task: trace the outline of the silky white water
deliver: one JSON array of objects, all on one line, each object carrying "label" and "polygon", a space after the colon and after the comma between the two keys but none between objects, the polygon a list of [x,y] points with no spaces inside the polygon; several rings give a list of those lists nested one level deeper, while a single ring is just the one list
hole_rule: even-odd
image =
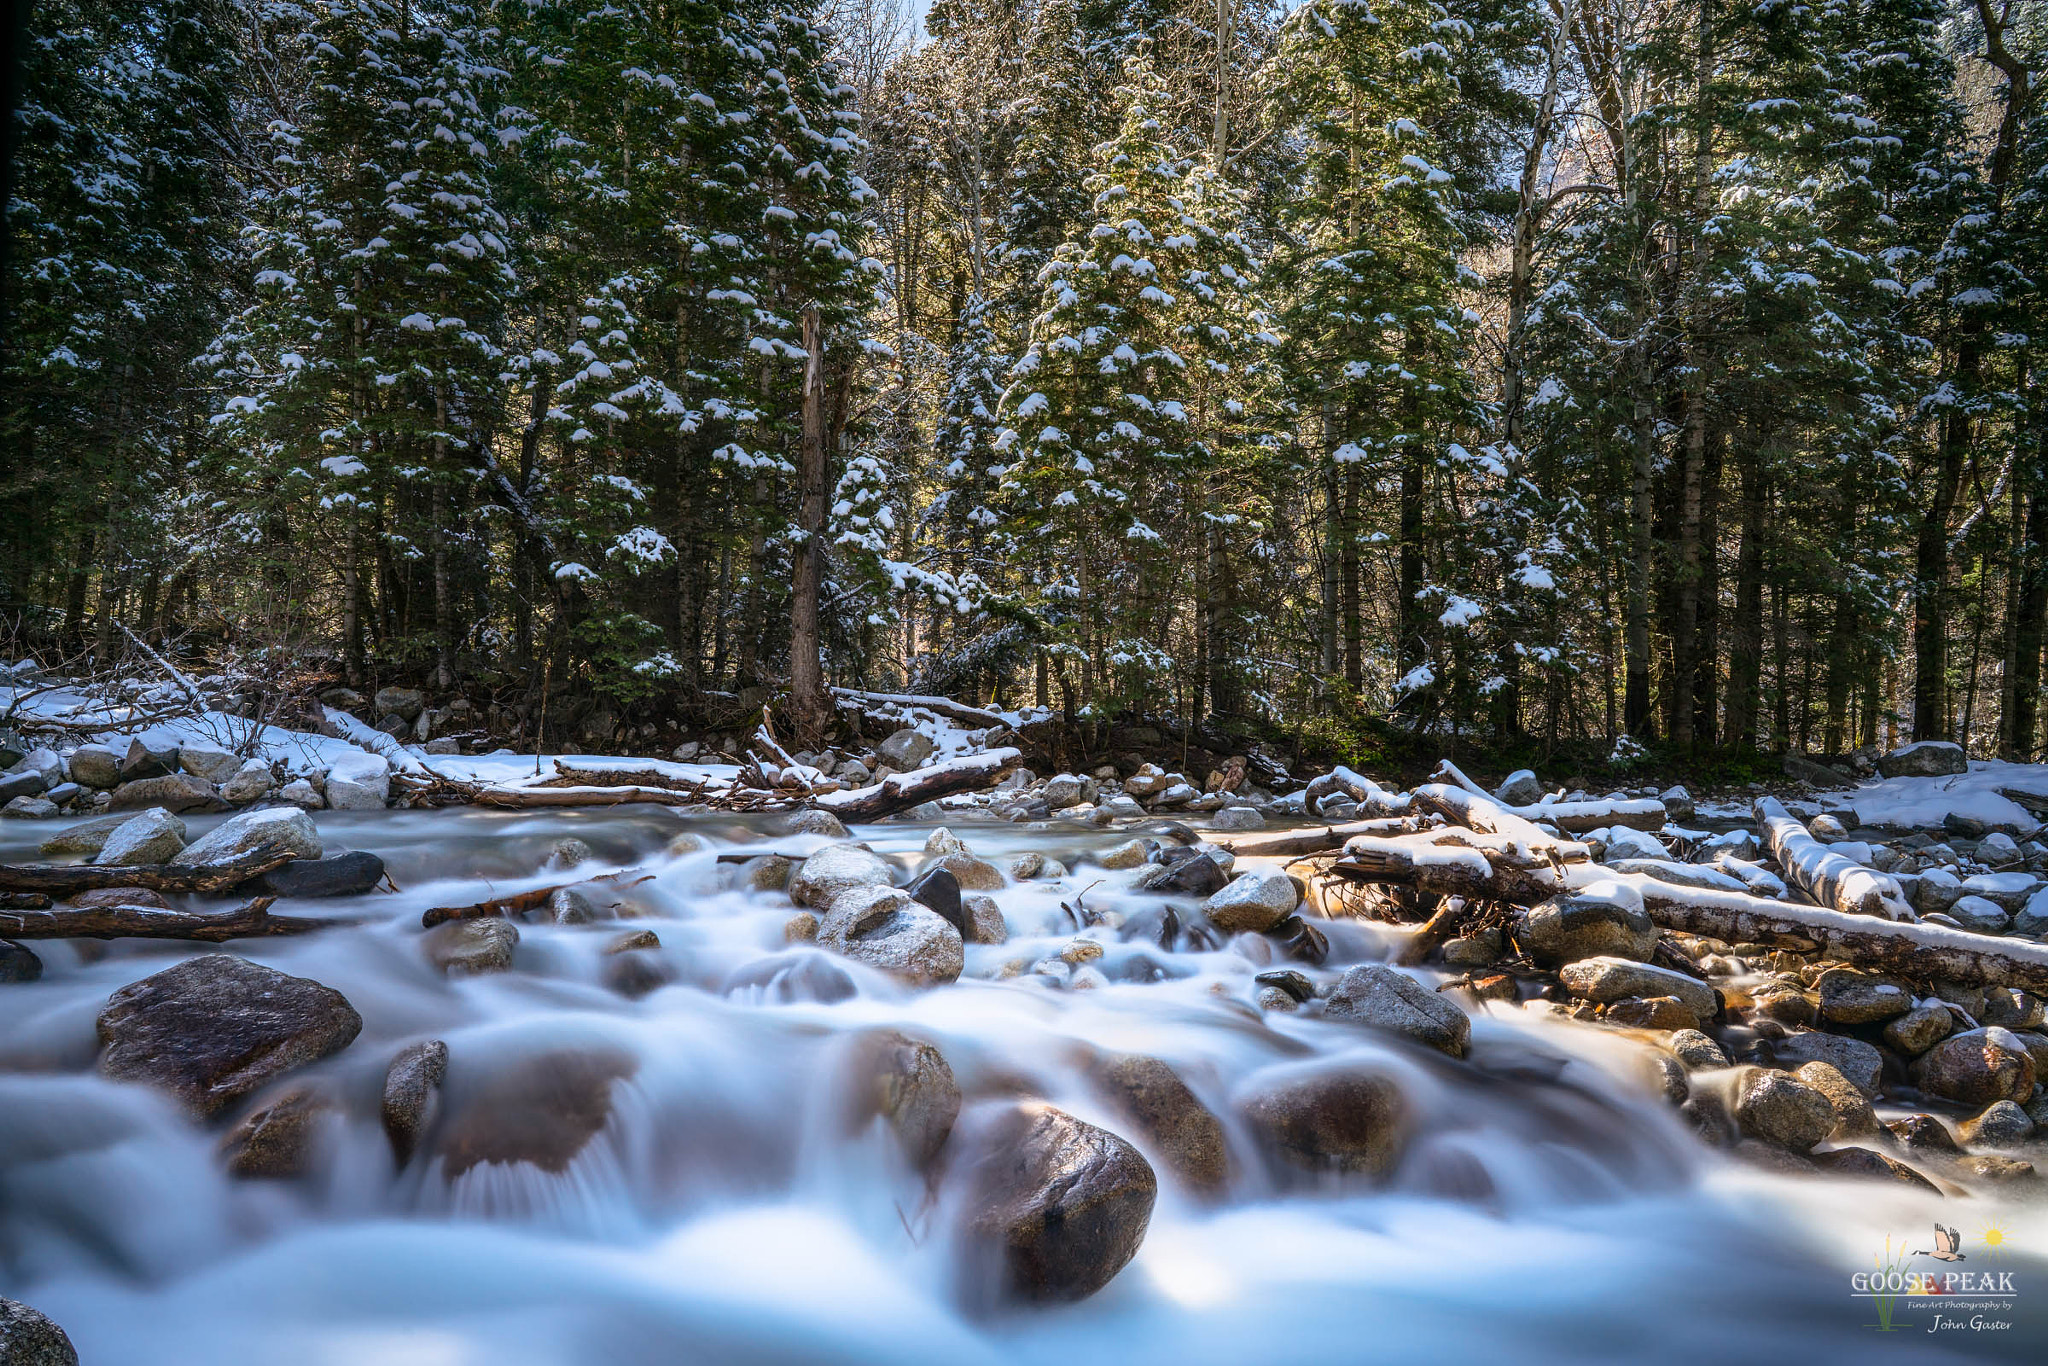
[{"label": "silky white water", "polygon": [[[467,811],[319,814],[327,844],[379,852],[402,892],[285,909],[367,917],[360,927],[230,945],[231,952],[341,990],[365,1020],[354,1044],[309,1070],[347,1100],[315,1175],[298,1181],[232,1180],[215,1154],[220,1134],[148,1090],[95,1076],[95,1017],[113,990],[211,946],[38,944],[43,980],[0,987],[0,1293],[33,1304],[66,1328],[87,1365],[270,1362],[443,1366],[661,1362],[1228,1363],[1255,1361],[2040,1360],[2048,1344],[2048,1221],[2039,1205],[1997,1193],[1945,1200],[1890,1185],[1762,1174],[1701,1145],[1659,1095],[1636,1041],[1504,1006],[1475,1007],[1471,1056],[1460,1063],[1352,1025],[1257,1010],[1252,974],[1282,963],[1270,941],[1247,935],[1205,950],[1163,950],[1145,928],[1164,898],[1112,893],[1117,876],[1092,869],[999,892],[1012,942],[970,947],[959,984],[920,992],[784,937],[787,896],[734,890],[721,850],[807,851],[821,840],[768,836],[766,824],[636,809],[537,815]],[[849,1040],[893,1027],[939,1046],[968,1098],[1032,1094],[1141,1143],[1089,1085],[1088,1062],[1105,1051],[1145,1052],[1169,1061],[1230,1129],[1233,1181],[1220,1202],[1196,1201],[1166,1174],[1141,1252],[1100,1294],[1078,1305],[970,1315],[954,1294],[956,1191],[908,1171],[879,1125],[849,1134],[840,1119]],[[449,1044],[448,1103],[473,1079],[533,1052],[570,1047],[625,1055],[608,1122],[562,1172],[484,1163],[450,1179],[436,1158],[397,1169],[375,1112],[384,1070],[399,1047],[425,1037]],[[574,876],[643,865],[656,875],[622,895],[659,935],[670,984],[636,1001],[605,988],[603,945],[623,926],[524,925],[513,972],[448,980],[421,953],[420,911],[564,879],[539,871],[554,841],[572,833],[597,852]],[[1232,1094],[1277,1070],[1360,1066],[1399,1078],[1419,1118],[1391,1178],[1310,1181],[1273,1172],[1232,1117]],[[1889,1334],[1849,1278],[1939,1219],[1973,1237],[1996,1224],[2018,1289],[2009,1330],[1930,1329],[1937,1315],[1902,1307]],[[954,828],[983,855],[1036,850],[1074,862],[1116,835],[961,823]],[[1105,945],[1079,990],[1032,976],[981,981],[998,964],[1054,955],[1080,932]],[[1399,931],[1324,921],[1332,947],[1320,977],[1390,953]],[[930,827],[885,823],[854,832],[909,870]],[[0,858],[25,859],[52,824],[0,828]],[[1061,910],[1098,879],[1081,909],[1126,914],[1121,932]],[[671,860],[659,851],[683,828],[715,847]]]}]

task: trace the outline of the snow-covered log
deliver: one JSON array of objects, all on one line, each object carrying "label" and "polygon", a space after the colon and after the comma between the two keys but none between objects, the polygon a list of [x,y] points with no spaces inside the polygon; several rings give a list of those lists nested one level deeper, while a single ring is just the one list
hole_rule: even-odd
[{"label": "snow-covered log", "polygon": [[973,726],[991,729],[1009,726],[1009,720],[999,713],[967,705],[942,697],[871,692],[835,687],[832,692],[838,698],[858,706],[894,706],[900,708],[918,708]]},{"label": "snow-covered log", "polygon": [[1543,901],[1566,889],[1570,883],[1563,863],[1552,861],[1547,850],[1534,851],[1511,836],[1490,836],[1472,831],[1437,831],[1391,838],[1360,835],[1347,843],[1343,856],[1330,865],[1330,875],[1350,881],[1410,886],[1431,894],[1527,905]]},{"label": "snow-covered log", "polygon": [[1432,777],[1435,783],[1457,787],[1492,806],[1531,822],[1546,822],[1567,833],[1582,833],[1617,825],[1653,832],[1662,829],[1667,822],[1667,809],[1660,800],[1611,798],[1572,802],[1546,800],[1532,805],[1513,807],[1501,803],[1450,761],[1441,761]]},{"label": "snow-covered log", "polygon": [[1586,861],[1591,853],[1583,844],[1563,841],[1536,826],[1533,822],[1484,794],[1451,784],[1430,784],[1416,788],[1410,796],[1416,808],[1478,832],[1503,836],[1528,851],[1532,855],[1567,862]]},{"label": "snow-covered log", "polygon": [[1240,857],[1298,857],[1341,849],[1350,838],[1362,835],[1394,836],[1414,829],[1413,821],[1400,817],[1383,817],[1315,828],[1248,834],[1209,831],[1204,838]]},{"label": "snow-covered log", "polygon": [[1303,794],[1305,810],[1315,813],[1317,803],[1324,797],[1341,792],[1352,798],[1358,805],[1361,812],[1371,816],[1382,817],[1404,814],[1408,808],[1410,799],[1407,795],[1390,792],[1372,780],[1340,764],[1328,773],[1320,775],[1305,786]]},{"label": "snow-covered log", "polygon": [[1847,913],[1911,922],[1917,920],[1896,881],[1888,876],[1835,853],[1817,840],[1774,797],[1757,798],[1753,811],[1765,844],[1783,871],[1785,878],[1818,905]]},{"label": "snow-covered log", "polygon": [[1007,747],[978,754],[967,755],[910,772],[894,775],[868,787],[820,795],[810,804],[845,819],[872,821],[947,796],[991,787],[1021,762],[1021,751]]}]

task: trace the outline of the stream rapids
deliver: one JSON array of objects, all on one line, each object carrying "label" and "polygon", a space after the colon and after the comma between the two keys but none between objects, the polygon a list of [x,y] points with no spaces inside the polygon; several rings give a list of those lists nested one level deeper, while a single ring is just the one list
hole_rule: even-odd
[{"label": "stream rapids", "polygon": [[[317,913],[366,917],[356,927],[224,946],[229,952],[342,991],[365,1021],[353,1045],[305,1070],[345,1099],[311,1175],[286,1181],[231,1178],[217,1154],[221,1134],[147,1088],[97,1076],[95,1017],[116,989],[213,945],[38,943],[43,979],[0,988],[0,1294],[32,1304],[64,1327],[87,1365],[498,1366],[699,1362],[1196,1363],[1516,1359],[1534,1361],[2042,1360],[2048,1351],[2048,1219],[2041,1204],[1760,1172],[1702,1144],[1661,1096],[1641,1042],[1499,1004],[1474,1006],[1470,1056],[1462,1063],[1351,1024],[1259,1010],[1254,974],[1286,965],[1270,940],[1242,935],[1202,950],[1078,921],[1062,904],[1140,916],[1160,895],[1117,892],[1082,860],[1124,833],[957,822],[952,829],[993,860],[1035,849],[1076,871],[997,892],[1011,941],[969,946],[959,983],[923,991],[784,937],[788,896],[740,889],[718,852],[815,849],[823,839],[769,835],[768,821],[636,807],[531,814],[466,809],[316,814],[326,845],[376,851],[401,891],[318,904]],[[1115,1051],[1163,1058],[1225,1123],[1231,1173],[1221,1198],[1201,1199],[1160,1172],[1159,1195],[1139,1254],[1103,1290],[1079,1304],[978,1311],[962,1306],[947,1184],[913,1173],[878,1121],[852,1131],[841,1121],[849,1040],[892,1029],[938,1046],[968,1098],[1031,1095],[1140,1143],[1090,1083],[1090,1062]],[[526,1163],[395,1162],[375,1102],[395,1052],[429,1037],[447,1041],[449,1099],[527,1054],[567,1048],[625,1057],[602,1127],[558,1173]],[[1249,1084],[1290,1070],[1361,1068],[1396,1079],[1417,1113],[1413,1139],[1386,1179],[1288,1176],[1265,1162],[1231,1105]],[[540,870],[565,835],[595,852],[574,876],[645,865],[655,876],[623,893],[631,923],[524,924],[512,972],[448,979],[421,953],[421,911],[564,880]],[[1941,1328],[1937,1310],[1901,1306],[1891,1333],[1851,1283],[1934,1223],[2003,1230],[2017,1293],[2008,1329]],[[655,929],[666,985],[634,1000],[607,988],[604,946],[622,927]],[[1312,979],[1392,956],[1401,930],[1325,920],[1331,953]],[[852,832],[908,873],[933,826],[889,821]],[[1001,967],[1056,957],[1078,934],[1101,941],[1102,956],[1066,983]],[[21,861],[54,826],[0,828],[0,857]],[[663,848],[686,829],[711,847],[672,859]]]}]

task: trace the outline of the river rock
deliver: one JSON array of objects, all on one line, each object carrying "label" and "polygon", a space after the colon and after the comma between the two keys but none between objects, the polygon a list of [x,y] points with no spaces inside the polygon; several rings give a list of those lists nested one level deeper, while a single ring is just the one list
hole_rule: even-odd
[{"label": "river rock", "polygon": [[1920,1113],[1885,1122],[1882,1127],[1901,1145],[1911,1150],[1922,1152],[1959,1153],[1960,1149],[1946,1125],[1933,1115]]},{"label": "river rock", "polygon": [[1226,875],[1216,862],[1200,851],[1184,847],[1175,847],[1161,852],[1164,872],[1149,884],[1156,890],[1205,897],[1223,888],[1226,881]]},{"label": "river rock", "polygon": [[1888,1045],[1907,1057],[1916,1057],[1955,1030],[1954,1015],[1944,1006],[1916,1006],[1888,1022],[1883,1029],[1883,1037]]},{"label": "river rock", "polygon": [[2026,1047],[2011,1031],[1998,1027],[1985,1027],[1954,1034],[1932,1048],[1913,1064],[1913,1072],[1923,1092],[1965,1106],[1980,1107],[2002,1099],[2024,1101],[2031,1093],[2035,1080],[2035,1065]]},{"label": "river rock", "polygon": [[152,808],[126,820],[109,834],[92,861],[99,865],[128,866],[168,863],[185,848],[186,825],[175,816],[161,808]]},{"label": "river rock", "polygon": [[1264,932],[1295,911],[1300,899],[1298,890],[1292,877],[1280,869],[1261,868],[1245,872],[1208,898],[1202,908],[1212,924],[1226,932]]},{"label": "river rock", "polygon": [[1139,867],[1147,862],[1148,852],[1143,840],[1134,839],[1125,841],[1102,852],[1095,857],[1095,862],[1104,869],[1117,870]]},{"label": "river rock", "polygon": [[849,1131],[858,1131],[879,1116],[887,1123],[906,1159],[918,1170],[930,1168],[951,1133],[961,1107],[961,1092],[949,1063],[934,1045],[891,1030],[863,1036],[855,1042],[851,1067],[857,1083],[850,1089],[847,1119]]},{"label": "river rock", "polygon": [[385,867],[381,857],[367,851],[348,851],[330,857],[295,859],[263,875],[254,884],[262,893],[281,898],[322,898],[364,894],[375,888],[383,880]]},{"label": "river rock", "polygon": [[1692,1029],[1698,1022],[1692,1010],[1676,997],[1667,995],[1655,997],[1628,997],[1608,1004],[1603,1018],[1609,1023],[1627,1027],[1670,1032]]},{"label": "river rock", "polygon": [[178,753],[179,763],[182,770],[216,786],[223,783],[240,770],[243,761],[240,757],[216,746],[203,743],[189,743],[180,746]]},{"label": "river rock", "polygon": [[1945,913],[1962,928],[1979,934],[1992,935],[2002,934],[2009,928],[2012,917],[2007,911],[1988,899],[1973,895],[1963,895],[1947,906]]},{"label": "river rock", "polygon": [[1404,973],[1383,964],[1363,964],[1347,970],[1325,1005],[1326,1018],[1350,1020],[1379,1029],[1407,1036],[1455,1057],[1464,1057],[1470,1034],[1470,1018],[1458,1006]]},{"label": "river rock", "polygon": [[1850,1146],[1810,1154],[1812,1161],[1823,1170],[1835,1175],[1866,1179],[1891,1181],[1916,1187],[1939,1194],[1939,1189],[1926,1177],[1910,1166],[1890,1156],[1865,1147]]},{"label": "river rock", "polygon": [[245,1115],[222,1139],[219,1147],[229,1173],[242,1178],[291,1178],[306,1174],[316,1153],[316,1139],[321,1120],[337,1109],[325,1092],[314,1087],[296,1087]]},{"label": "river rock", "polygon": [[13,941],[0,939],[0,985],[35,981],[40,979],[43,971],[43,965],[39,957],[27,947]]},{"label": "river rock", "polygon": [[1878,1126],[1875,1111],[1864,1093],[1831,1064],[1816,1061],[1803,1064],[1792,1073],[1795,1079],[1826,1096],[1836,1114],[1836,1128],[1832,1132],[1837,1136],[1859,1137],[1875,1132]]},{"label": "river rock", "polygon": [[99,854],[114,831],[136,817],[125,814],[114,814],[80,822],[42,840],[38,846],[38,851],[45,856],[76,854],[90,857]]},{"label": "river rock", "polygon": [[258,759],[249,759],[221,784],[221,796],[231,804],[242,805],[259,800],[269,795],[275,789],[275,778],[268,764]]},{"label": "river rock", "polygon": [[859,886],[840,894],[819,926],[819,946],[900,977],[916,985],[937,985],[957,981],[963,966],[963,938],[955,926],[936,913],[914,902],[906,892],[891,887]]},{"label": "river rock", "polygon": [[978,1261],[994,1273],[987,1280],[1005,1297],[1038,1302],[1077,1301],[1099,1291],[1131,1260],[1142,1243],[1157,1196],[1157,1177],[1141,1153],[1124,1139],[1043,1103],[1029,1102],[1007,1108],[976,1134],[984,1150],[967,1177],[967,1237]]},{"label": "river rock", "polygon": [[1093,800],[1093,794],[1089,791],[1094,785],[1092,781],[1070,773],[1062,773],[1047,780],[1041,795],[1051,810],[1059,811]]},{"label": "river rock", "polygon": [[174,745],[149,743],[138,737],[132,737],[117,767],[117,777],[120,783],[168,776],[178,772],[178,748]]},{"label": "river rock", "polygon": [[432,1138],[432,1155],[441,1159],[446,1177],[452,1181],[478,1165],[529,1163],[550,1174],[561,1174],[609,1120],[613,1110],[613,1083],[633,1076],[638,1066],[630,1054],[609,1047],[566,1047],[473,1066],[467,1054],[459,1074],[463,1086],[444,1088],[442,1121]]},{"label": "river rock", "polygon": [[1674,1056],[1690,1070],[1712,1070],[1730,1066],[1729,1060],[1720,1045],[1710,1037],[1697,1029],[1688,1028],[1675,1031],[1667,1042]]},{"label": "river rock", "polygon": [[229,954],[213,953],[193,957],[114,992],[98,1016],[99,1072],[110,1079],[145,1082],[171,1094],[201,1116],[212,1116],[280,1075],[340,1051],[357,1037],[363,1020],[340,992],[308,979],[290,976]]},{"label": "river rock", "polygon": [[926,864],[926,870],[945,869],[953,874],[959,887],[968,891],[986,892],[999,890],[1007,885],[1008,879],[994,864],[966,852],[941,854]]},{"label": "river rock", "polygon": [[119,784],[120,756],[104,745],[87,744],[78,747],[69,755],[68,765],[72,780],[94,789],[110,789]]},{"label": "river rock", "polygon": [[425,948],[430,961],[445,974],[458,977],[478,975],[509,970],[520,938],[517,928],[507,918],[487,917],[449,921],[429,932],[425,938]]},{"label": "river rock", "polygon": [[1836,1111],[1825,1094],[1785,1073],[1758,1068],[1740,1083],[1735,1108],[1736,1121],[1745,1134],[1800,1152],[1806,1152],[1832,1132],[1837,1122]]},{"label": "river rock", "polygon": [[998,904],[993,898],[979,894],[970,894],[962,899],[962,911],[967,924],[967,933],[963,936],[968,942],[992,945],[1005,944],[1008,939],[1008,926]]},{"label": "river rock", "polygon": [[1210,822],[1211,828],[1218,831],[1241,831],[1261,829],[1266,823],[1262,814],[1253,807],[1241,805],[1223,807],[1214,814]]},{"label": "river rock", "polygon": [[110,795],[109,810],[124,810],[147,807],[160,807],[175,813],[224,810],[227,805],[208,783],[190,774],[175,774],[125,782]]},{"label": "river rock", "polygon": [[1105,1098],[1162,1159],[1169,1171],[1192,1191],[1211,1196],[1222,1193],[1229,1176],[1228,1146],[1220,1119],[1198,1099],[1175,1070],[1161,1059],[1139,1055],[1121,1055],[1107,1059],[1094,1070],[1094,1080]]},{"label": "river rock", "polygon": [[1509,807],[1533,805],[1544,796],[1544,790],[1536,774],[1532,770],[1522,769],[1511,773],[1495,791],[1495,799]]},{"label": "river rock", "polygon": [[324,849],[310,816],[296,807],[284,806],[246,812],[229,818],[199,840],[184,848],[172,861],[185,866],[200,866],[230,862],[262,850],[289,852],[299,860],[319,860]]},{"label": "river rock", "polygon": [[1921,741],[1896,748],[1877,759],[1878,770],[1886,778],[1909,777],[1933,777],[1963,774],[1968,772],[1967,756],[1961,746],[1947,741]]},{"label": "river rock", "polygon": [[1559,970],[1559,981],[1575,996],[1604,1004],[1631,996],[1676,996],[1693,1015],[1696,1025],[1712,1021],[1720,1009],[1715,991],[1703,982],[1679,972],[1607,954],[1571,963]]},{"label": "river rock", "polygon": [[1551,967],[1600,956],[1646,962],[1653,952],[1660,932],[1641,907],[1593,897],[1564,897],[1545,902],[1521,914],[1514,926],[1515,941],[1540,964]]},{"label": "river rock", "polygon": [[67,1335],[60,1327],[40,1312],[20,1302],[0,1297],[0,1362],[7,1366],[79,1366],[79,1358]]},{"label": "river rock", "polygon": [[390,764],[383,756],[362,751],[347,751],[336,756],[327,773],[324,796],[328,808],[336,810],[383,809],[389,794]]},{"label": "river rock", "polygon": [[610,990],[628,999],[638,1000],[669,984],[675,977],[674,971],[665,959],[653,953],[634,951],[614,955],[604,965],[602,976],[605,986]]},{"label": "river rock", "polygon": [[788,893],[796,904],[825,911],[842,892],[861,887],[886,887],[893,883],[895,872],[894,866],[861,845],[845,843],[828,845],[812,853],[788,879]]},{"label": "river rock", "polygon": [[1237,1098],[1238,1111],[1269,1150],[1287,1166],[1312,1172],[1337,1172],[1383,1176],[1391,1170],[1405,1145],[1410,1119],[1408,1103],[1392,1078],[1368,1071],[1326,1070],[1256,1082]]},{"label": "river rock", "polygon": [[846,840],[850,834],[843,822],[830,812],[815,808],[806,808],[790,817],[785,826],[786,834],[820,836],[838,840]]},{"label": "river rock", "polygon": [[446,1075],[449,1051],[445,1042],[433,1038],[408,1045],[394,1057],[385,1074],[381,1102],[381,1121],[398,1168],[406,1165],[438,1113],[442,1085]]},{"label": "river rock", "polygon": [[276,791],[278,799],[304,809],[324,809],[326,805],[325,799],[307,778],[299,777],[287,782]]},{"label": "river rock", "polygon": [[2025,1110],[2010,1099],[1996,1101],[1958,1126],[1961,1139],[1974,1146],[2011,1147],[2023,1143],[2034,1135],[2036,1126]]},{"label": "river rock", "polygon": [[1817,981],[1821,1017],[1838,1024],[1868,1024],[1890,1019],[1911,1010],[1913,997],[1901,984],[1846,968],[1835,968],[1822,973]]},{"label": "river rock", "polygon": [[1782,1066],[1795,1069],[1809,1062],[1823,1062],[1834,1068],[1869,1098],[1877,1097],[1882,1073],[1883,1056],[1875,1047],[1861,1040],[1818,1031],[1801,1031],[1776,1041],[1771,1045],[1776,1061]]},{"label": "river rock", "polygon": [[28,819],[39,820],[56,819],[61,813],[57,803],[44,797],[22,795],[6,800],[4,807],[0,807],[0,816],[12,819]]},{"label": "river rock", "polygon": [[2017,1031],[2037,1029],[2043,1023],[2044,1011],[2041,999],[2024,990],[2004,987],[1986,988],[1983,1009],[1978,1018],[1982,1024],[1999,1026]]},{"label": "river rock", "polygon": [[936,745],[930,737],[916,730],[905,728],[894,732],[875,748],[880,761],[902,773],[917,769],[936,751]]}]

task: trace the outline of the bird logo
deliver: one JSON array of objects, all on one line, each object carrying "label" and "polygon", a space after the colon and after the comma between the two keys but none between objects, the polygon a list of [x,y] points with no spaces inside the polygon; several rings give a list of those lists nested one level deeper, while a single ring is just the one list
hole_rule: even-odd
[{"label": "bird logo", "polygon": [[1945,1228],[1937,1222],[1934,1227],[1934,1248],[1930,1250],[1915,1250],[1915,1255],[1928,1255],[1937,1260],[1948,1262],[1967,1260],[1966,1255],[1959,1252],[1959,1235],[1954,1228]]}]

